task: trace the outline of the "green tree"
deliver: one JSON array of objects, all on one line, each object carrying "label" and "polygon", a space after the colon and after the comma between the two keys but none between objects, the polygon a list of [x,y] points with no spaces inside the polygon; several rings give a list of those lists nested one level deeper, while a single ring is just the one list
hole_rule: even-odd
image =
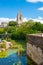
[{"label": "green tree", "polygon": [[5,28],[0,28],[0,34],[6,33],[5,32]]},{"label": "green tree", "polygon": [[35,22],[35,23],[32,28],[34,30],[41,31],[41,23],[39,22]]},{"label": "green tree", "polygon": [[10,21],[8,25],[9,26],[16,26],[17,24],[17,22],[15,21]]},{"label": "green tree", "polygon": [[15,22],[10,22],[12,23],[8,22],[10,23],[8,27],[6,29],[7,32],[11,34],[11,39],[22,40],[26,40],[26,35],[28,34],[32,34],[36,33],[43,32],[43,24],[42,24],[39,22],[34,22],[33,20],[29,20],[29,21],[23,23],[19,26],[17,26],[13,23]]}]

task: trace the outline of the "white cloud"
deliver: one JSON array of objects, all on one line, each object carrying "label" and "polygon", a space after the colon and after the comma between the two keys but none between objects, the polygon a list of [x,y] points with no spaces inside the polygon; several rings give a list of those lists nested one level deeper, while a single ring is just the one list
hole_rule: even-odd
[{"label": "white cloud", "polygon": [[26,21],[28,21],[28,18],[26,16],[24,19],[23,17],[23,22]]},{"label": "white cloud", "polygon": [[30,18],[27,20],[33,20],[34,22],[38,22],[43,23],[43,18],[39,16],[38,18]]},{"label": "white cloud", "polygon": [[43,0],[25,0],[28,2],[36,3],[37,2],[43,2]]},{"label": "white cloud", "polygon": [[[26,21],[31,20],[43,23],[43,18],[39,16],[38,18],[29,18],[25,17],[23,18],[23,22],[28,22]],[[12,19],[8,18],[0,18],[0,23],[3,22],[15,21],[16,21],[16,18]]]},{"label": "white cloud", "polygon": [[16,17],[15,19],[5,18],[0,18],[0,22],[7,22],[12,21],[16,21]]},{"label": "white cloud", "polygon": [[43,19],[40,15],[38,18],[26,18],[28,17],[23,18],[23,22],[27,22],[29,20],[33,20],[34,22],[38,22],[43,23]]},{"label": "white cloud", "polygon": [[38,8],[38,10],[43,11],[43,7],[39,7],[41,8]]},{"label": "white cloud", "polygon": [[[16,18],[12,19],[8,18],[0,18],[0,22],[7,22],[12,21],[16,21]],[[23,17],[23,22],[28,20],[28,18],[26,16],[24,19]]]}]

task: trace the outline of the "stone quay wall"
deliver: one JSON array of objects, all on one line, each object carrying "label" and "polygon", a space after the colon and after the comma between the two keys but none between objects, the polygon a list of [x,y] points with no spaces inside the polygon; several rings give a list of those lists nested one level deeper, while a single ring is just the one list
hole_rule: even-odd
[{"label": "stone quay wall", "polygon": [[27,55],[36,63],[38,64],[36,65],[43,65],[43,36],[34,34],[29,34],[31,35],[27,35]]}]

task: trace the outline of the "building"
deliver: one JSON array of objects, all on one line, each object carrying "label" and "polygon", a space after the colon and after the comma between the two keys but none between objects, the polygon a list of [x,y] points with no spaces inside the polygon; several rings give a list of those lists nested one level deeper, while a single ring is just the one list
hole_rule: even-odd
[{"label": "building", "polygon": [[20,12],[17,14],[17,23],[19,26],[22,22],[22,16]]},{"label": "building", "polygon": [[8,24],[8,22],[1,22],[0,25],[1,29],[3,27],[6,27]]},{"label": "building", "polygon": [[8,22],[3,22],[1,23],[2,27],[4,27],[8,26]]},{"label": "building", "polygon": [[[19,25],[22,24],[23,19],[21,14],[20,11],[17,15],[16,21],[18,26]],[[0,28],[8,26],[8,23],[10,22],[0,22]],[[13,21],[12,19],[11,21]]]}]

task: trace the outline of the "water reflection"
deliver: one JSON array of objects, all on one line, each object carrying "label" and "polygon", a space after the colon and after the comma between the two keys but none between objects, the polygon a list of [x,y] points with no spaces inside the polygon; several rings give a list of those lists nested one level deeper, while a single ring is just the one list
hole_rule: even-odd
[{"label": "water reflection", "polygon": [[[0,65],[26,65],[26,56],[25,55],[21,55],[19,57],[16,52],[14,52],[13,50],[8,51],[7,54],[6,54],[7,56],[5,58],[0,58]],[[8,54],[8,55],[7,55]]]}]

